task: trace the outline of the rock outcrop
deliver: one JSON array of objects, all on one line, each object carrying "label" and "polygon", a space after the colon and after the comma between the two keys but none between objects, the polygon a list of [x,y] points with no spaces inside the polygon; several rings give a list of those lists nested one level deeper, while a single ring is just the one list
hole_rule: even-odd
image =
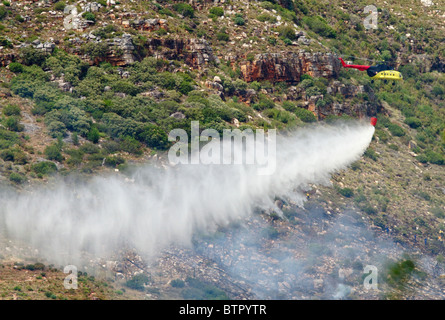
[{"label": "rock outcrop", "polygon": [[153,38],[148,40],[144,46],[147,50],[147,55],[170,60],[178,60],[183,61],[192,68],[200,69],[206,65],[212,63],[218,64],[220,62],[218,57],[214,53],[208,42],[204,39],[198,39],[194,38],[186,39],[161,39]]},{"label": "rock outcrop", "polygon": [[8,54],[0,54],[0,67],[5,67],[10,64],[10,63],[14,61],[15,57],[15,55],[11,53],[6,53]]},{"label": "rock outcrop", "polygon": [[297,53],[293,52],[271,53],[265,53],[257,54],[252,61],[247,61],[241,62],[240,67],[242,76],[246,82],[259,81],[267,80],[273,82],[280,82],[299,83],[302,74],[307,74],[313,77],[333,78],[337,76],[341,66],[339,61],[336,56],[329,53],[325,54],[321,53],[309,53],[302,50]]}]

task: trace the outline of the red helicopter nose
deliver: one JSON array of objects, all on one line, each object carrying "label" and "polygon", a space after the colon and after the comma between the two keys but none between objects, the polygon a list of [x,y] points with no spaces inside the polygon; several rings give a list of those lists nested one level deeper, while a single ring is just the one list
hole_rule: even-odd
[{"label": "red helicopter nose", "polygon": [[376,117],[372,117],[370,122],[372,126],[373,124],[374,128],[377,122],[377,118]]}]

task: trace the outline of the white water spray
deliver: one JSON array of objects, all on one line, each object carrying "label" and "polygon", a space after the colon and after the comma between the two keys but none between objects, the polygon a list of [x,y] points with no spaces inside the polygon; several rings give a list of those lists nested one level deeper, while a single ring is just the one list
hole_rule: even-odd
[{"label": "white water spray", "polygon": [[125,244],[147,257],[172,244],[189,244],[195,231],[207,231],[219,225],[224,225],[241,218],[246,218],[257,208],[273,208],[275,196],[286,197],[298,205],[303,205],[305,197],[302,191],[310,184],[328,184],[332,173],[345,168],[353,162],[359,159],[370,143],[374,132],[374,127],[360,121],[351,121],[346,124],[306,126],[285,137],[277,137],[276,154],[276,169],[274,175],[258,175],[255,167],[246,165],[181,165],[164,170],[156,169],[147,165],[137,171],[130,182],[120,175],[95,177],[87,182],[76,184],[58,183],[50,188],[41,188],[17,194],[3,194],[0,218],[7,236],[21,239],[39,250],[40,255],[53,263],[81,265],[85,251],[97,257],[110,254]]}]

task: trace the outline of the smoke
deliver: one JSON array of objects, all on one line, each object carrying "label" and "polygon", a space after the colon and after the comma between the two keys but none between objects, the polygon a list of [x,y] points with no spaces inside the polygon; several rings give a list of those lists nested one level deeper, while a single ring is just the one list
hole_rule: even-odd
[{"label": "smoke", "polygon": [[275,196],[285,197],[297,205],[303,205],[305,198],[304,190],[308,188],[308,184],[329,184],[330,175],[359,159],[370,143],[375,128],[361,120],[331,125],[318,124],[301,128],[286,136],[278,136],[276,143],[276,171],[270,175],[259,175],[255,165],[207,165],[199,164],[177,165],[163,170],[147,164],[140,168],[129,178],[119,174],[94,177],[87,181],[60,181],[48,187],[39,186],[26,191],[14,193],[3,191],[1,195],[0,226],[7,238],[20,239],[39,251],[39,255],[53,263],[82,265],[86,252],[96,257],[108,255],[125,246],[148,258],[171,244],[189,245],[196,231],[209,231],[250,216],[257,208],[272,208],[279,212],[274,203]]}]

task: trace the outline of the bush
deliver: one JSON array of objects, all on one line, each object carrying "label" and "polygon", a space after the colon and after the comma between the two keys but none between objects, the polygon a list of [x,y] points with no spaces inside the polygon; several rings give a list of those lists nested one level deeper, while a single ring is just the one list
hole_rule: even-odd
[{"label": "bush", "polygon": [[364,212],[371,215],[375,214],[379,211],[371,205],[370,204],[366,204],[360,209]]},{"label": "bush", "polygon": [[6,17],[7,13],[7,11],[4,6],[0,6],[0,20],[1,20]]},{"label": "bush", "polygon": [[185,282],[183,280],[179,279],[175,279],[171,281],[170,284],[172,287],[181,288],[185,286]]},{"label": "bush", "polygon": [[82,14],[82,17],[87,20],[95,22],[96,20],[96,19],[95,15],[91,12],[86,12]]},{"label": "bush", "polygon": [[230,38],[228,34],[224,32],[218,32],[217,35],[216,34],[218,40],[221,41],[229,41]]},{"label": "bush", "polygon": [[253,105],[253,108],[256,110],[260,111],[268,109],[274,108],[275,106],[274,102],[263,95],[260,95],[259,102]]},{"label": "bush", "polygon": [[223,8],[219,7],[213,7],[209,10],[210,14],[220,17],[224,15],[224,11]]},{"label": "bush", "polygon": [[256,19],[260,21],[260,22],[264,22],[267,21],[271,23],[276,23],[277,21],[276,17],[273,16],[269,14],[265,13],[263,14],[258,15]]},{"label": "bush", "polygon": [[182,293],[184,299],[203,300],[227,300],[228,298],[226,294],[220,289],[211,284],[206,283],[197,279],[191,278],[186,278],[186,282],[188,286]]},{"label": "bush", "polygon": [[8,130],[18,132],[23,131],[24,127],[24,125],[20,124],[20,118],[17,116],[11,116],[5,119],[4,123],[5,126]]},{"label": "bush", "polygon": [[145,289],[144,285],[148,284],[149,280],[150,280],[148,276],[144,274],[138,274],[134,276],[131,279],[126,282],[126,286],[132,289],[142,291]]},{"label": "bush", "polygon": [[245,21],[243,17],[239,16],[235,16],[233,20],[236,25],[241,26],[245,25]]},{"label": "bush", "polygon": [[43,175],[49,174],[57,171],[57,167],[53,162],[49,161],[43,161],[32,165],[32,169],[35,173]]},{"label": "bush", "polygon": [[438,97],[441,96],[443,96],[444,92],[444,89],[439,85],[435,85],[437,86],[434,86],[432,90],[432,94]]},{"label": "bush", "polygon": [[64,137],[67,135],[66,128],[65,124],[63,122],[55,120],[56,121],[51,121],[47,126],[48,131],[51,137],[55,138],[60,137],[58,136]]},{"label": "bush", "polygon": [[405,135],[405,131],[399,126],[393,123],[389,123],[387,127],[389,131],[390,131],[393,136],[397,136],[400,137]]},{"label": "bush", "polygon": [[93,60],[97,58],[103,58],[107,56],[108,50],[108,46],[106,43],[102,42],[98,42],[96,43],[92,42],[88,42],[86,45],[82,46],[81,50],[83,54],[86,54]]},{"label": "bush", "polygon": [[88,140],[93,142],[94,143],[98,143],[100,138],[100,134],[98,128],[94,126],[93,126],[87,134],[87,138]]},{"label": "bush", "polygon": [[19,107],[17,105],[13,105],[9,104],[10,105],[7,105],[3,108],[2,113],[7,116],[19,116],[21,115],[21,111]]},{"label": "bush", "polygon": [[30,66],[35,64],[40,66],[46,59],[46,54],[40,50],[36,49],[31,46],[30,46],[20,49],[20,54],[19,54],[22,60],[25,65]]},{"label": "bush", "polygon": [[340,188],[338,191],[342,196],[347,197],[348,197],[348,198],[353,196],[354,194],[353,190],[350,188]]},{"label": "bush", "polygon": [[295,113],[295,115],[299,118],[304,122],[309,123],[314,122],[317,120],[314,114],[310,111],[306,109],[299,107],[297,107]]},{"label": "bush", "polygon": [[59,161],[59,162],[63,160],[63,157],[61,153],[61,149],[59,145],[55,144],[49,146],[47,146],[44,151],[45,155],[48,160],[52,160]]},{"label": "bush", "polygon": [[18,73],[22,73],[24,69],[24,66],[22,64],[15,62],[11,62],[9,65],[9,69],[11,72]]},{"label": "bush", "polygon": [[369,158],[375,161],[377,161],[378,157],[377,153],[371,148],[369,148],[365,151],[364,156]]},{"label": "bush", "polygon": [[14,172],[10,174],[9,179],[11,181],[17,184],[21,184],[26,181],[26,177],[23,175],[19,173]]},{"label": "bush", "polygon": [[188,4],[184,3],[176,3],[173,5],[173,9],[180,14],[185,17],[193,18],[194,16],[194,11],[193,7]]},{"label": "bush", "polygon": [[55,10],[60,11],[64,11],[66,5],[65,2],[61,1],[59,1],[55,3],[54,8]]},{"label": "bush", "polygon": [[323,18],[319,16],[310,16],[308,17],[304,17],[303,20],[308,26],[310,29],[324,37],[332,38],[336,38],[337,35],[335,30],[329,26]]},{"label": "bush", "polygon": [[23,17],[19,14],[17,14],[14,19],[19,22],[22,23],[25,21]]},{"label": "bush", "polygon": [[410,127],[415,129],[416,128],[420,127],[422,124],[421,120],[415,117],[409,117],[405,119],[405,124],[409,125]]},{"label": "bush", "polygon": [[281,38],[286,39],[292,40],[296,40],[297,38],[294,28],[290,26],[280,26],[278,29],[279,34]]},{"label": "bush", "polygon": [[163,130],[159,127],[155,125],[149,125],[144,127],[142,132],[139,135],[139,140],[140,140],[147,144],[147,146],[151,148],[164,149],[169,145],[168,138],[168,136],[164,130]]},{"label": "bush", "polygon": [[430,150],[426,152],[425,153],[425,154],[427,161],[433,164],[444,165],[445,163],[445,157],[440,153]]}]

